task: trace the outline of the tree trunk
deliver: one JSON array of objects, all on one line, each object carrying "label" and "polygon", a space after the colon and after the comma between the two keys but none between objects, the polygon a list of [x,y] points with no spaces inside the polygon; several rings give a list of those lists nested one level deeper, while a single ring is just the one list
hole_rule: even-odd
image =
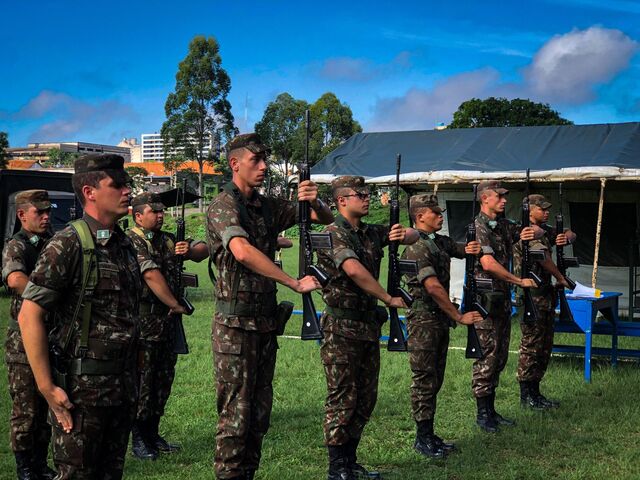
[{"label": "tree trunk", "polygon": [[202,160],[197,163],[199,163],[198,186],[198,194],[200,197],[198,201],[199,201],[199,209],[200,213],[204,213],[204,208],[203,189],[203,168],[204,160]]}]

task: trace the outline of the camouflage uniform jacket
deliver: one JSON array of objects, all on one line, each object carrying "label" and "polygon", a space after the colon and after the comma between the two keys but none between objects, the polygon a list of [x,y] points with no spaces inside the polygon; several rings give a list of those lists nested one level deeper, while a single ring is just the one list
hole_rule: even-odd
[{"label": "camouflage uniform jacket", "polygon": [[[555,288],[552,283],[552,277],[551,273],[544,269],[539,262],[532,262],[530,266],[530,270],[538,275],[542,281],[542,285],[538,288],[530,289],[539,308],[543,308],[549,310],[555,307]],[[544,225],[545,234],[541,238],[529,242],[529,250],[545,250],[550,255],[557,236],[556,228]],[[522,249],[522,241],[517,241],[513,247],[513,261],[514,273],[517,277],[521,275]],[[516,287],[516,299],[518,303],[523,294],[521,288]]]},{"label": "camouflage uniform jacket", "polygon": [[[88,336],[88,348],[85,352],[80,348],[81,342],[82,309],[74,322],[74,311],[81,295],[83,276],[82,268],[83,254],[79,237],[70,225],[56,234],[44,247],[22,297],[34,302],[47,311],[55,313],[49,340],[50,348],[59,348],[69,373],[66,392],[73,403],[89,406],[112,406],[136,402],[136,376],[134,358],[138,334],[138,297],[141,286],[140,273],[132,243],[117,225],[107,238],[97,239],[97,233],[101,226],[91,217],[85,214],[84,218],[95,241],[95,256],[94,261],[97,266],[97,283],[93,292],[85,292],[85,301],[91,302],[91,314]],[[74,364],[84,361],[88,364],[109,366],[110,373],[103,374],[71,373]],[[68,345],[64,348],[66,338],[70,339]]]},{"label": "camouflage uniform jacket", "polygon": [[[6,286],[10,273],[21,272],[28,276],[34,269],[39,254],[46,242],[51,236],[47,233],[40,235],[31,235],[22,228],[5,245],[2,255],[2,279]],[[6,363],[15,363],[28,364],[17,322],[18,315],[22,302],[22,297],[15,292],[11,290],[10,319],[5,348]]]},{"label": "camouflage uniform jacket", "polygon": [[[175,237],[172,233],[161,231],[156,232],[139,227],[135,227],[127,232],[127,234],[135,249],[139,266],[142,275],[148,270],[158,269],[165,279],[172,293],[177,297],[181,296],[182,292],[178,292],[178,279],[181,274],[178,270],[177,257],[175,253]],[[159,341],[164,339],[165,328],[169,323],[162,318],[167,316],[169,310],[153,293],[144,280],[140,299],[141,314],[140,331],[140,338],[146,340]],[[153,316],[149,314],[153,308]]]},{"label": "camouflage uniform jacket", "polygon": [[[272,260],[275,260],[278,233],[296,224],[297,203],[277,198],[266,197],[254,191],[251,198],[245,198],[234,184],[230,183],[226,185],[221,193],[214,198],[207,211],[207,238],[210,255],[219,272],[214,292],[217,303],[217,321],[229,327],[264,332],[275,331],[276,289],[275,281],[252,271],[236,261],[229,247],[230,241],[236,237],[242,237]],[[250,314],[245,315],[226,313],[227,308],[230,304],[250,310]],[[233,295],[234,286],[237,294]]]},{"label": "camouflage uniform jacket", "polygon": [[440,322],[445,321],[448,325],[448,317],[441,310],[433,298],[427,294],[423,282],[430,277],[436,277],[445,290],[449,293],[450,283],[450,271],[451,257],[464,258],[464,244],[459,244],[449,237],[434,233],[430,234],[424,231],[419,231],[420,238],[417,242],[407,247],[403,253],[402,258],[416,261],[418,266],[418,276],[407,279],[411,295],[416,300],[407,314],[418,317],[413,321],[425,322],[432,321]]},{"label": "camouflage uniform jacket", "polygon": [[331,234],[334,249],[318,251],[318,265],[328,273],[331,282],[322,290],[323,299],[329,309],[333,308],[360,311],[365,313],[360,320],[350,319],[331,315],[323,319],[323,331],[334,333],[345,337],[369,341],[378,341],[380,333],[380,326],[374,313],[366,314],[374,311],[377,305],[377,299],[367,294],[340,268],[344,261],[351,258],[356,259],[378,280],[381,261],[384,255],[383,247],[388,245],[389,226],[383,225],[375,225],[362,222],[358,228],[354,228],[342,215],[338,215],[333,223],[323,230]]},{"label": "camouflage uniform jacket", "polygon": [[[497,262],[507,270],[510,271],[511,260],[513,243],[519,238],[519,230],[517,224],[503,218],[492,220],[481,211],[476,218],[475,222],[476,226],[476,239],[480,243],[483,255],[489,254],[493,256]],[[483,270],[480,260],[476,264],[476,275],[480,278],[488,278],[493,280],[493,285],[494,291],[501,291],[506,294],[508,299],[510,294],[510,283],[499,280]]]}]

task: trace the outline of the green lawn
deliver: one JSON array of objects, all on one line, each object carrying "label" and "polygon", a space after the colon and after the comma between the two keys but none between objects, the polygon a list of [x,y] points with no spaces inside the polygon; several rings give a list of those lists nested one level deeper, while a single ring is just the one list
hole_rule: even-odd
[{"label": "green lawn", "polygon": [[[507,416],[517,419],[518,425],[494,436],[483,434],[474,426],[475,405],[470,392],[470,364],[461,350],[466,338],[464,328],[453,330],[446,381],[438,401],[437,432],[443,437],[456,440],[462,451],[443,461],[427,461],[412,451],[414,430],[409,407],[410,373],[406,354],[383,351],[379,400],[371,422],[365,431],[360,450],[361,461],[386,473],[385,478],[396,479],[640,479],[638,448],[640,437],[640,370],[637,362],[620,362],[616,370],[611,369],[605,358],[593,361],[593,384],[584,384],[581,357],[553,357],[543,390],[563,404],[559,410],[547,413],[524,411],[519,408],[515,370],[517,355],[512,353],[498,393],[497,408]],[[189,294],[197,309],[193,317],[184,319],[192,353],[180,357],[176,382],[161,429],[169,439],[183,444],[183,452],[145,463],[127,457],[125,477],[135,479],[211,479],[216,417],[210,342],[210,323],[213,312],[211,289],[206,272],[206,264],[187,264],[188,270],[199,272],[201,287]],[[322,442],[322,423],[325,388],[317,344],[292,338],[281,338],[274,390],[273,424],[264,442],[262,467],[257,476],[261,479],[320,479],[326,476],[326,454]],[[9,398],[6,386],[6,372],[3,364],[0,377],[0,478],[14,478],[8,438]],[[283,255],[286,271],[297,270],[296,248]],[[6,329],[8,299],[4,295],[0,300],[2,337]],[[300,335],[300,316],[294,316],[287,328],[287,335]],[[622,338],[619,347],[640,349],[640,339]],[[291,300],[300,305],[298,296],[281,286],[279,298]],[[520,329],[514,323],[511,350],[517,350]],[[560,342],[579,344],[580,336],[564,335]],[[608,338],[597,338],[596,345],[607,346]],[[320,309],[323,302],[318,298],[315,306]]]}]

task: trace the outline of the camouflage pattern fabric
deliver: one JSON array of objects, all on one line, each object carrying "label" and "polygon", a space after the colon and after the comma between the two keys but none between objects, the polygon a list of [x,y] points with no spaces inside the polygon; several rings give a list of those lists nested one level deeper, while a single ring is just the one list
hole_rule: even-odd
[{"label": "camouflage pattern fabric", "polygon": [[[22,303],[22,297],[11,291],[10,320],[5,345],[5,361],[7,365],[9,391],[12,401],[12,410],[10,420],[11,444],[13,452],[34,450],[37,445],[48,445],[51,434],[51,430],[46,420],[48,408],[47,403],[38,391],[32,371],[29,367],[20,332],[17,326],[17,316]],[[49,237],[48,235],[38,236],[31,235],[23,230],[19,230],[5,245],[2,255],[2,278],[5,285],[9,274],[16,272],[21,272],[28,276],[34,268],[40,251]]]},{"label": "camouflage pattern fabric", "polygon": [[[232,478],[258,468],[261,455],[262,440],[268,429],[273,397],[272,384],[277,348],[274,310],[272,314],[245,316],[215,312],[212,324],[212,344],[216,380],[218,420],[214,469],[217,478]],[[245,199],[234,185],[230,184],[211,202],[207,212],[207,239],[210,253],[219,273],[215,287],[216,302],[230,302],[234,297],[240,305],[276,305],[276,286],[274,281],[250,271],[238,263],[229,249],[229,242],[236,237],[242,237],[274,261],[278,233],[294,225],[296,221],[297,204],[280,199],[264,197],[256,192],[250,199]],[[237,279],[237,293],[233,295],[233,286]],[[270,213],[270,218],[264,218],[265,207]]]},{"label": "camouflage pattern fabric", "polygon": [[[472,383],[472,390],[476,398],[484,397],[493,394],[499,383],[499,377],[507,363],[511,326],[511,306],[510,285],[506,282],[493,278],[489,273],[484,271],[480,262],[476,262],[476,275],[481,278],[489,278],[493,280],[494,292],[482,294],[482,299],[485,307],[489,312],[489,317],[475,324],[481,346],[485,354],[483,358],[475,360],[473,364]],[[518,237],[518,226],[505,219],[490,220],[482,211],[476,218],[476,237],[482,248],[483,254],[493,255],[496,261],[509,271],[512,252],[512,246]]]},{"label": "camouflage pattern fabric", "polygon": [[[377,397],[380,363],[379,343],[348,338],[325,330],[320,352],[327,384],[327,395],[325,404],[324,435],[325,444],[329,446],[345,445],[351,439],[359,439],[374,409]],[[323,327],[334,319],[324,314],[322,321]]]},{"label": "camouflage pattern fabric", "polygon": [[419,231],[420,237],[416,243],[407,247],[403,253],[402,258],[417,261],[418,276],[407,279],[411,294],[416,301],[407,313],[409,363],[412,371],[411,400],[413,417],[416,422],[434,419],[436,407],[436,397],[443,383],[448,349],[450,320],[440,309],[436,302],[428,295],[423,282],[430,277],[436,277],[445,290],[449,293],[451,257],[464,258],[464,245],[456,242],[447,236]]},{"label": "camouflage pattern fabric", "polygon": [[109,365],[111,370],[118,373],[100,374],[67,374],[66,392],[75,407],[73,411],[80,415],[76,424],[78,438],[74,448],[63,447],[70,436],[63,434],[60,429],[53,428],[54,459],[60,474],[59,479],[71,478],[95,478],[96,466],[103,466],[110,474],[98,478],[119,478],[137,396],[135,359],[138,318],[138,296],[141,286],[140,272],[131,242],[117,225],[110,234],[97,238],[99,223],[86,214],[84,218],[95,241],[95,260],[97,267],[97,283],[93,292],[88,292],[84,300],[92,303],[91,318],[88,334],[88,349],[85,353],[80,350],[81,318],[72,323],[73,313],[81,293],[83,255],[79,238],[71,226],[57,233],[44,248],[23,294],[23,298],[33,301],[49,312],[56,312],[49,338],[50,346],[64,347],[66,335],[71,332],[69,345],[63,352],[62,362],[67,364],[67,369],[74,362],[91,363],[95,365]]}]

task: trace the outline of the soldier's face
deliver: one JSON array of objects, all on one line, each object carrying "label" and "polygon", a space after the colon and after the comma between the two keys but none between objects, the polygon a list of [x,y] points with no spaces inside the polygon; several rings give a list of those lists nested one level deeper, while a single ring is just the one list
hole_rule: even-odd
[{"label": "soldier's face", "polygon": [[352,189],[349,192],[338,197],[339,204],[346,209],[348,213],[357,217],[365,216],[369,213],[370,201],[370,191],[363,191],[357,192]]},{"label": "soldier's face", "polygon": [[31,204],[27,209],[19,209],[17,213],[23,228],[29,232],[36,234],[44,234],[49,228],[50,209],[40,210]]},{"label": "soldier's face", "polygon": [[507,200],[506,195],[501,195],[494,191],[491,190],[486,192],[483,196],[485,200],[484,202],[488,209],[496,213],[500,213],[504,212],[506,206]]},{"label": "soldier's face", "polygon": [[530,218],[533,222],[537,224],[546,223],[549,217],[549,209],[543,209],[538,206],[530,206]]},{"label": "soldier's face", "polygon": [[129,199],[131,193],[131,189],[129,185],[114,181],[110,176],[100,180],[97,188],[91,188],[96,207],[99,211],[120,218],[128,213]]},{"label": "soldier's face", "polygon": [[148,205],[146,205],[142,213],[136,213],[136,224],[140,225],[142,228],[153,231],[158,231],[163,227],[164,212],[161,210],[154,210]]},{"label": "soldier's face", "polygon": [[264,181],[267,169],[266,155],[262,153],[255,154],[247,149],[241,149],[237,155],[231,158],[230,164],[233,172],[234,178],[244,183],[253,188],[261,186]]},{"label": "soldier's face", "polygon": [[434,211],[427,207],[422,214],[422,220],[427,230],[431,232],[435,232],[441,230],[444,222],[444,217],[442,212],[439,213]]}]

